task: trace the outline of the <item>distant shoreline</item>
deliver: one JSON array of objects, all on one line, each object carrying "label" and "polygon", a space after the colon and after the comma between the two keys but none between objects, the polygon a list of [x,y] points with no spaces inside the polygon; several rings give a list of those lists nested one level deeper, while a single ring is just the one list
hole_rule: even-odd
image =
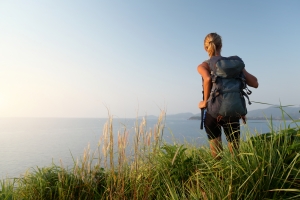
[{"label": "distant shoreline", "polygon": [[[260,117],[254,118],[247,118],[246,116],[246,120],[292,120],[290,119],[285,119],[279,118],[281,119],[277,118],[264,118]],[[187,119],[188,120],[201,120],[201,117],[199,116],[194,116]]]}]

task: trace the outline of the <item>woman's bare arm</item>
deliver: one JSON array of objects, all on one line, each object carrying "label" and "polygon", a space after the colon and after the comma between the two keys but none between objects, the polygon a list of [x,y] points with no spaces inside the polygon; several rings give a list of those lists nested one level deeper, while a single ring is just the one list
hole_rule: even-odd
[{"label": "woman's bare arm", "polygon": [[244,69],[243,72],[245,76],[247,85],[249,85],[251,87],[257,88],[259,84],[258,85],[258,81],[256,77],[246,71],[246,69]]},{"label": "woman's bare arm", "polygon": [[209,69],[209,65],[205,62],[204,62],[198,66],[197,69],[200,75],[202,76],[203,80],[204,100],[199,103],[199,108],[201,109],[206,107],[207,105],[207,101],[209,98],[212,84],[211,79],[210,71]]}]

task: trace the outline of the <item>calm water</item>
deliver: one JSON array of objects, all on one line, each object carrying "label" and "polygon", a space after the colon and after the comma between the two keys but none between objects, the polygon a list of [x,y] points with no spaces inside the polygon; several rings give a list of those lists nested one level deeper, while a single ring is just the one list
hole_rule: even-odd
[{"label": "calm water", "polygon": [[[95,149],[102,134],[103,127],[106,119],[92,119],[84,118],[85,119],[76,118],[71,119],[61,118],[0,118],[0,152],[1,156],[0,163],[0,179],[8,177],[18,177],[30,168],[38,166],[38,167],[49,166],[53,162],[59,164],[61,159],[64,166],[73,166],[72,155],[76,158],[81,156],[85,148],[90,144],[91,149]],[[196,120],[166,120],[163,139],[168,142],[172,142],[173,137],[180,142],[186,141],[198,145],[207,145],[207,138],[205,132],[199,129],[200,121]],[[118,130],[122,130],[125,125],[129,133],[129,144],[134,134],[134,126],[136,119],[114,119],[114,135],[116,135]],[[264,133],[269,131],[268,124],[266,121],[258,120],[249,120],[247,126],[242,126],[242,133],[249,129],[252,132]],[[156,119],[147,119],[147,129],[152,128],[157,121]],[[278,120],[273,123],[278,127],[280,123]]]}]

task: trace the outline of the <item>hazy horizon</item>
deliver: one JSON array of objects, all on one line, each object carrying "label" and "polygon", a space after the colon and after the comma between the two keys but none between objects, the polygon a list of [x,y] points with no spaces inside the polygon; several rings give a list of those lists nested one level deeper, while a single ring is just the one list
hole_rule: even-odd
[{"label": "hazy horizon", "polygon": [[[107,118],[108,109],[112,115],[124,118],[133,118],[137,116],[152,115],[158,116],[161,110],[166,110],[168,114],[189,112],[199,114],[198,103],[202,98],[202,86],[201,77],[195,68],[209,57],[203,48],[204,37],[211,32],[218,32],[223,38],[222,56],[238,55],[245,61],[247,71],[259,78],[259,89],[251,88],[250,100],[264,103],[299,106],[300,95],[295,94],[298,88],[296,82],[300,72],[300,58],[297,54],[299,50],[300,39],[298,35],[300,27],[295,25],[300,16],[298,10],[300,1],[287,1],[273,2],[256,0],[251,2],[237,1],[226,2],[222,1],[118,1],[86,1],[82,2],[66,1],[0,1],[0,117]],[[268,105],[254,103],[247,107],[249,111],[268,107]]]}]

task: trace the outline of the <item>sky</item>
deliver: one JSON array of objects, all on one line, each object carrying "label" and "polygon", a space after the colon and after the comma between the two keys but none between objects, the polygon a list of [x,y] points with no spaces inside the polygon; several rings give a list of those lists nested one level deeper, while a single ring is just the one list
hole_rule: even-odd
[{"label": "sky", "polygon": [[[107,117],[109,111],[113,116],[130,118],[142,115],[159,115],[161,110],[166,110],[167,114],[173,114],[185,112],[199,113],[198,103],[202,98],[202,83],[196,67],[209,57],[203,47],[204,37],[211,32],[215,32],[222,36],[223,43],[222,56],[238,55],[245,62],[247,71],[258,77],[259,87],[252,90],[251,101],[273,104],[292,105],[299,106],[300,102],[299,86],[300,64],[299,50],[300,46],[300,11],[299,13],[300,1],[294,0],[286,1],[280,0],[226,1],[218,0],[214,1],[144,0],[81,1],[59,0],[46,1],[34,0],[0,0],[0,117]],[[248,106],[248,110],[262,109],[270,105],[253,103]]]}]

